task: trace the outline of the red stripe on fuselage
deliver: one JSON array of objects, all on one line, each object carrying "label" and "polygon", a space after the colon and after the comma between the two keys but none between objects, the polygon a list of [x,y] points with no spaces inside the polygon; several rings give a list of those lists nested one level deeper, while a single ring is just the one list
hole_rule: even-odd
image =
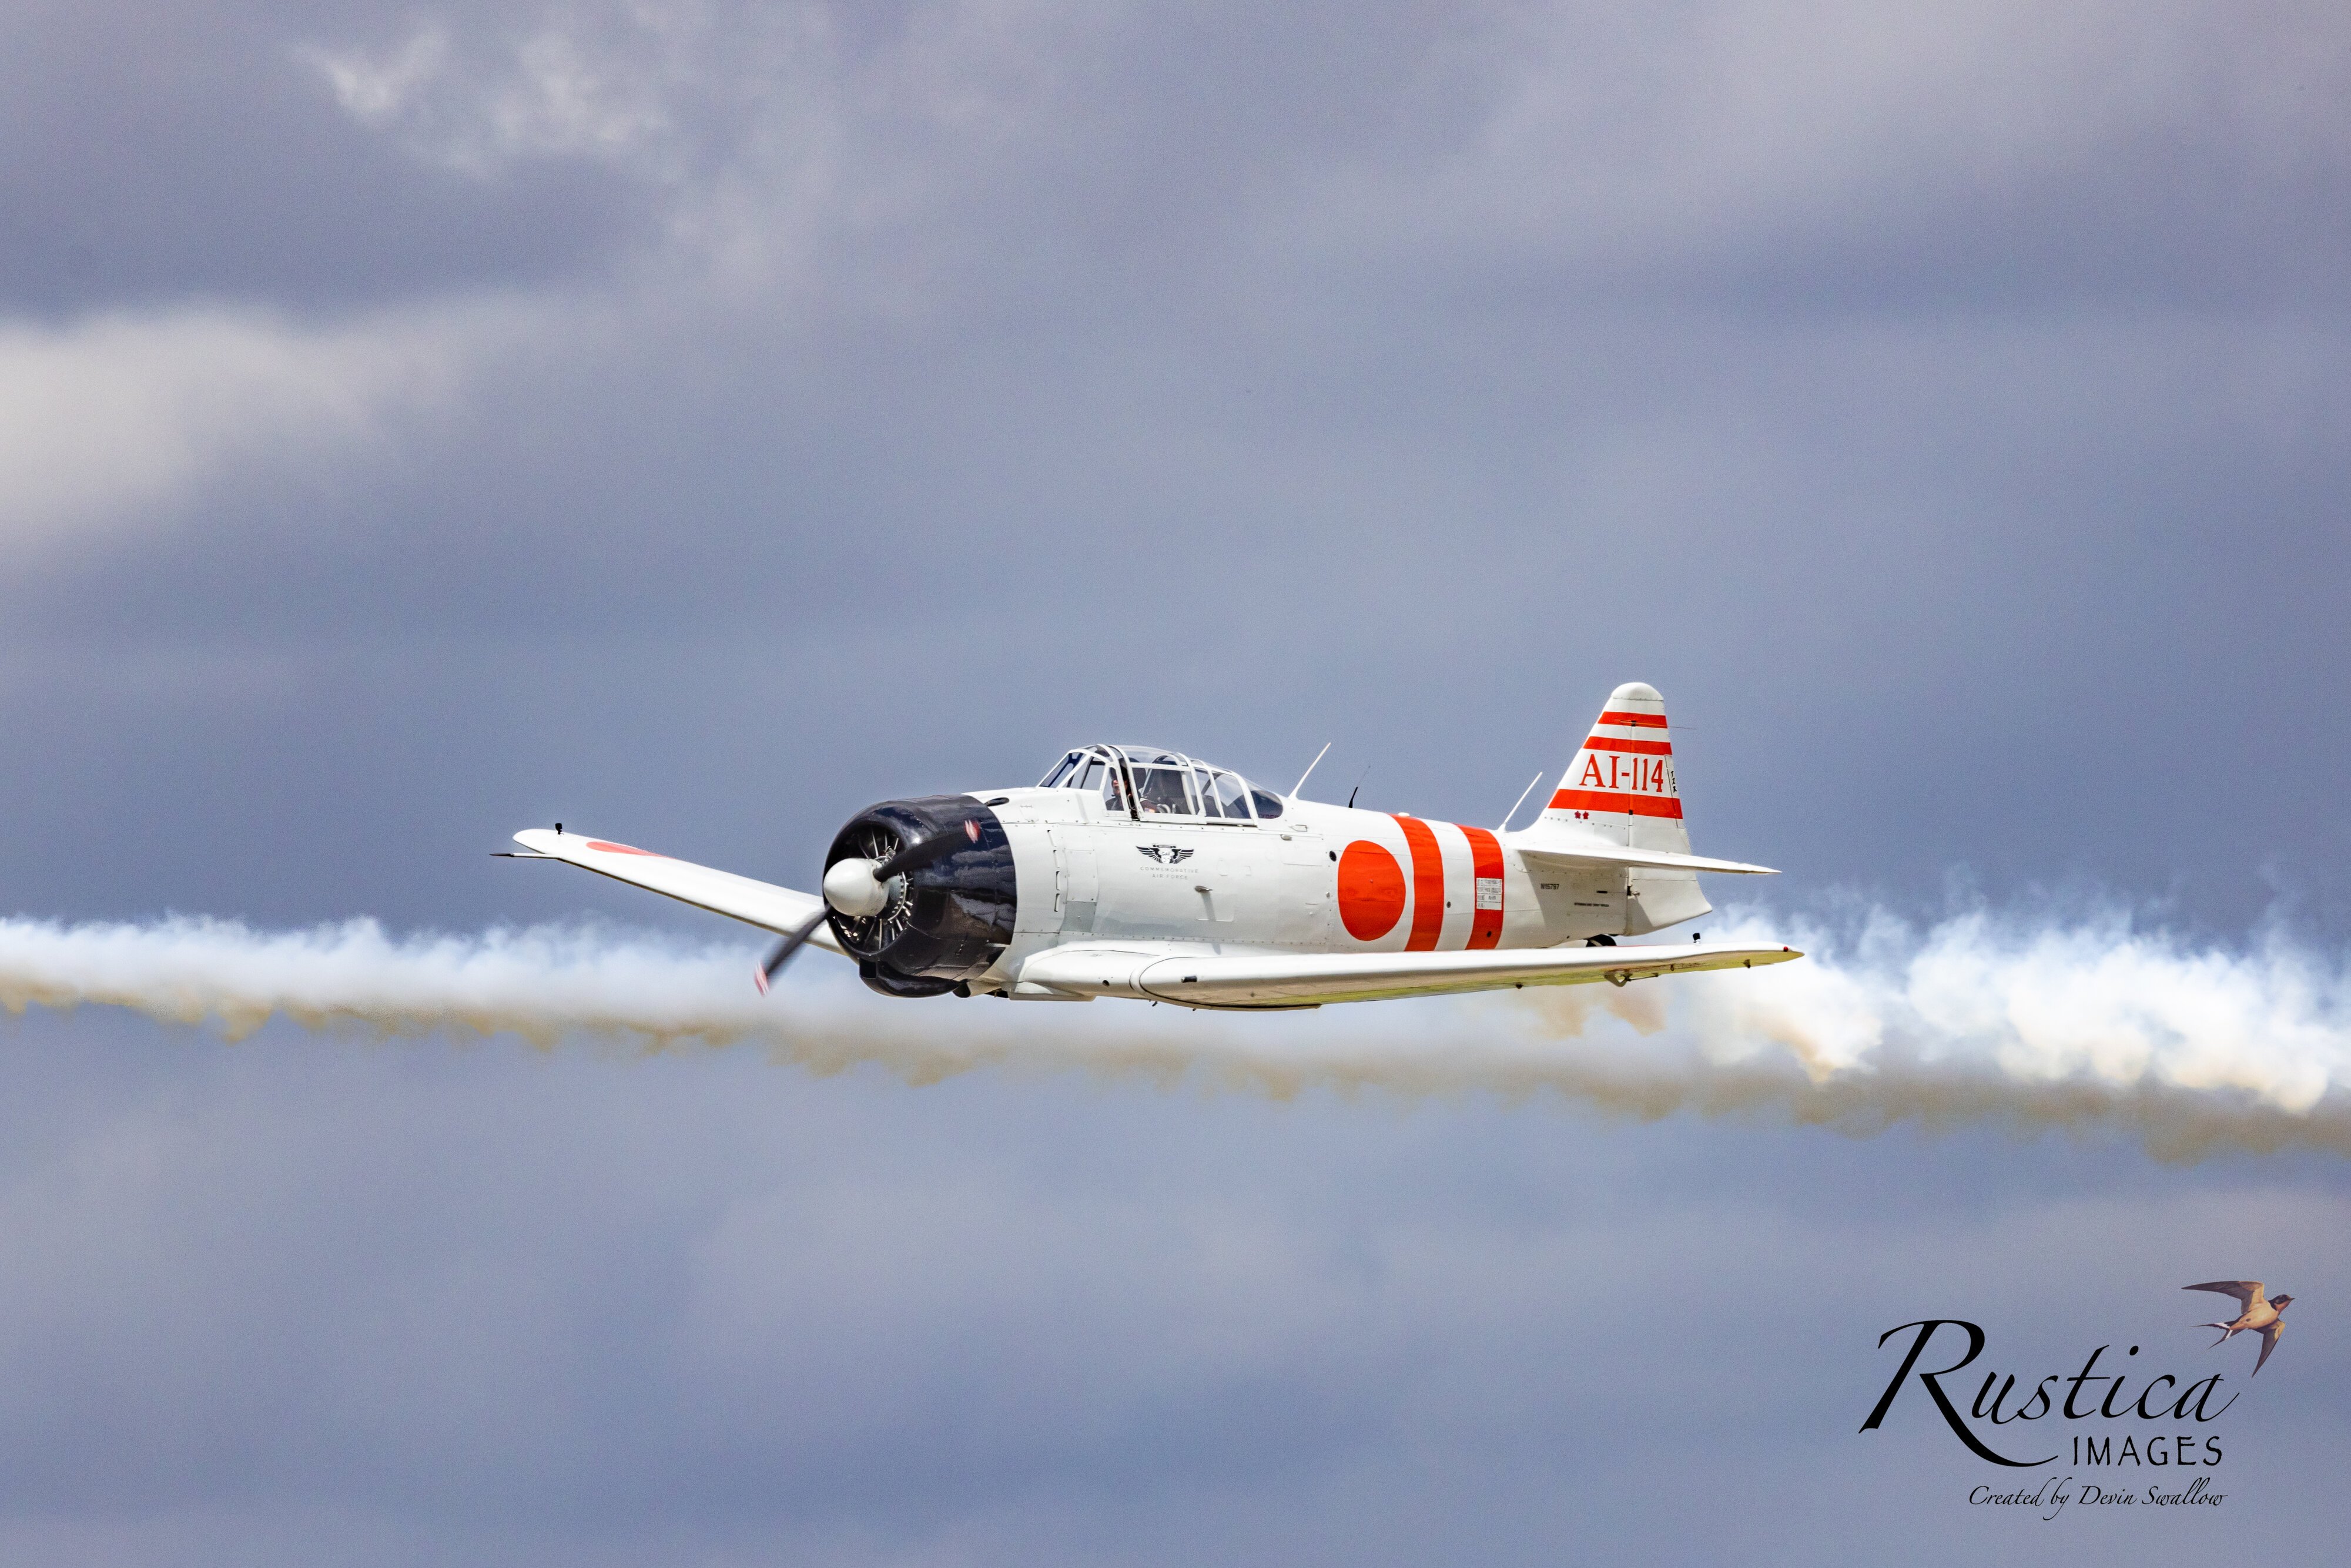
[{"label": "red stripe on fuselage", "polygon": [[1680,800],[1673,797],[1580,789],[1560,789],[1552,799],[1548,809],[1625,812],[1636,816],[1680,819],[1683,814]]},{"label": "red stripe on fuselage", "polygon": [[1410,853],[1413,891],[1412,924],[1406,951],[1434,951],[1443,925],[1445,910],[1444,875],[1441,853],[1437,839],[1427,823],[1410,816],[1394,815],[1405,835]]},{"label": "red stripe on fuselage", "polygon": [[1605,710],[1599,717],[1598,724],[1638,727],[1667,728],[1667,721],[1664,716]]},{"label": "red stripe on fuselage", "polygon": [[1504,884],[1504,861],[1495,833],[1482,829],[1464,826],[1461,830],[1470,847],[1472,862],[1471,900],[1474,922],[1467,946],[1469,949],[1496,948],[1502,929],[1504,912],[1499,904],[1492,910],[1478,906],[1478,882],[1489,879]]}]

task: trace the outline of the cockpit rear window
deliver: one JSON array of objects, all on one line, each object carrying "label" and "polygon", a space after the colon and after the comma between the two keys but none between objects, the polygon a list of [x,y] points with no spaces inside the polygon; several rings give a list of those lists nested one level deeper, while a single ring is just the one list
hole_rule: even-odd
[{"label": "cockpit rear window", "polygon": [[1225,820],[1248,821],[1252,814],[1249,806],[1249,790],[1246,782],[1237,775],[1210,769],[1204,765],[1195,765],[1195,785],[1200,796],[1203,814]]}]

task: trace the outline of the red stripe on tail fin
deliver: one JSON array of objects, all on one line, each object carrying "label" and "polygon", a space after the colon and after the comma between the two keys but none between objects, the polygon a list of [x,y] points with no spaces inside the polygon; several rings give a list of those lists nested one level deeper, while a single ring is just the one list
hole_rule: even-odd
[{"label": "red stripe on tail fin", "polygon": [[1683,816],[1681,801],[1677,798],[1598,790],[1560,789],[1553,797],[1548,809],[1556,810],[1623,813],[1633,816],[1678,820]]}]

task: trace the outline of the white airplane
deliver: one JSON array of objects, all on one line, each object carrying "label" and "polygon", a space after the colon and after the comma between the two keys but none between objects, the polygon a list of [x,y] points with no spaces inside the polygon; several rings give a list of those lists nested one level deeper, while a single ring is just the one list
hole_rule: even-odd
[{"label": "white airplane", "polygon": [[1070,750],[1037,786],[883,801],[853,817],[831,841],[818,896],[555,827],[516,833],[522,858],[562,861],[783,935],[756,975],[761,990],[803,944],[851,956],[869,988],[894,997],[992,995],[1018,999],[1141,998],[1197,1008],[1259,1009],[1604,979],[1615,984],[1672,973],[1769,965],[1802,956],[1791,947],[1704,943],[1616,946],[1617,936],[1652,933],[1708,912],[1698,873],[1772,874],[1771,868],[1690,855],[1662,699],[1648,685],[1618,686],[1543,811],[1522,831],[1490,830],[1316,802],[1270,791],[1228,770],[1155,747],[1092,745]]}]

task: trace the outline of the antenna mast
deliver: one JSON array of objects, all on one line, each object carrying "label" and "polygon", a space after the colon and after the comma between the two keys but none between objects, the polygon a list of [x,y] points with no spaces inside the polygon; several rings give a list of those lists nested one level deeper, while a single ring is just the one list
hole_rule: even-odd
[{"label": "antenna mast", "polygon": [[1331,747],[1332,743],[1327,742],[1288,795],[1290,799],[1296,800],[1305,782]]},{"label": "antenna mast", "polygon": [[1507,831],[1509,822],[1527,796],[1542,779],[1543,774],[1539,772],[1514,803],[1498,828],[1496,831]]}]

